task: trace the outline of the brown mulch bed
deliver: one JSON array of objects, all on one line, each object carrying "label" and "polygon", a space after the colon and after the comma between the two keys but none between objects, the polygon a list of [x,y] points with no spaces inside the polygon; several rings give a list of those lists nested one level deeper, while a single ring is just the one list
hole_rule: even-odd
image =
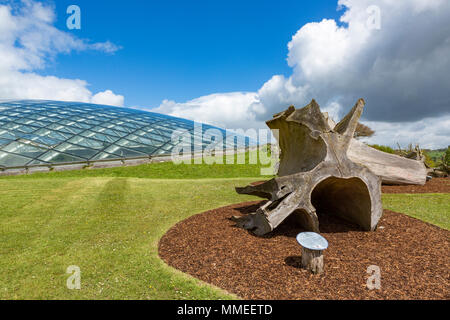
[{"label": "brown mulch bed", "polygon": [[[301,248],[296,241],[295,236],[304,230],[288,219],[273,232],[265,237],[257,237],[247,231],[235,227],[229,217],[253,212],[258,206],[257,201],[229,206],[193,216],[173,227],[161,240],[159,246],[160,257],[170,265],[197,278],[227,290],[245,299],[450,299],[449,231],[440,228],[402,214],[385,211],[376,232],[362,232],[357,227],[332,216],[319,216],[322,234],[329,242],[329,247],[325,252],[325,273],[321,275],[313,275],[300,267]],[[371,264],[381,267],[381,290],[367,290],[366,283],[368,278],[367,269]]]},{"label": "brown mulch bed", "polygon": [[416,193],[450,193],[450,178],[434,178],[429,181],[423,186],[412,185],[398,186],[388,186],[382,185],[382,193],[409,193],[407,194]]},{"label": "brown mulch bed", "polygon": [[[410,194],[417,193],[450,193],[450,178],[434,178],[429,181],[423,186],[413,185],[405,185],[401,186],[389,185],[382,185],[382,193],[400,193],[404,194],[406,193]],[[266,181],[258,181],[251,184],[254,185],[258,185],[263,183]]]}]

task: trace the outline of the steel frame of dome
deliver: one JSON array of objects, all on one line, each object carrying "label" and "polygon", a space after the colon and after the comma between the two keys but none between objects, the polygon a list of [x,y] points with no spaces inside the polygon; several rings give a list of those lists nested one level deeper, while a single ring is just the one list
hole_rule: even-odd
[{"label": "steel frame of dome", "polygon": [[[124,159],[132,159],[168,155],[176,145],[172,141],[172,133],[177,130],[187,130],[192,136],[199,135],[192,121],[161,114],[132,109],[83,103],[51,101],[20,100],[22,101],[9,101],[0,103],[0,169],[17,168],[60,164],[77,163]],[[197,137],[201,143],[202,150],[212,143],[213,139],[205,132],[209,129],[218,129],[223,135],[224,142],[230,133],[224,130],[213,126],[202,124],[201,137]],[[236,139],[237,148],[243,147],[247,144],[248,140],[243,145],[239,145],[240,139]]]}]

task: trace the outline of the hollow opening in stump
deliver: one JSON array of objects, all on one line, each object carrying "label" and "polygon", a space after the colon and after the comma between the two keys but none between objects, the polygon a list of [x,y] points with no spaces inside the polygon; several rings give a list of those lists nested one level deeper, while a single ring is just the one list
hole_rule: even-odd
[{"label": "hollow opening in stump", "polygon": [[311,203],[315,208],[320,222],[320,216],[325,214],[334,215],[347,221],[361,226],[370,228],[371,220],[371,200],[369,191],[366,185],[361,179],[357,178],[344,179],[342,178],[330,177],[319,183],[312,192],[311,197]]}]

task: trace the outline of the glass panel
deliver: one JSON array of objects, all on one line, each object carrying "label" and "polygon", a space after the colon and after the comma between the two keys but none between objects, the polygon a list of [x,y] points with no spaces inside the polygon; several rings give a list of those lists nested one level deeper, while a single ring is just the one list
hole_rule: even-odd
[{"label": "glass panel", "polygon": [[43,137],[48,137],[52,139],[60,141],[64,141],[70,138],[71,136],[70,134],[58,132],[52,130],[46,129],[41,129],[37,131],[33,134]]},{"label": "glass panel", "polygon": [[10,140],[4,139],[0,139],[0,147],[1,147],[10,143],[12,141]]},{"label": "glass panel", "polygon": [[19,167],[24,166],[29,162],[32,160],[32,159],[17,155],[11,154],[4,152],[0,151],[0,166],[9,167]]},{"label": "glass panel", "polygon": [[118,137],[112,137],[99,133],[98,133],[91,131],[86,131],[79,134],[85,137],[90,138],[91,138],[105,142],[107,142],[112,143],[118,140]]},{"label": "glass panel", "polygon": [[157,149],[156,147],[150,146],[139,145],[137,146],[130,147],[127,149],[133,149],[131,150],[137,151],[146,155],[152,155]]},{"label": "glass panel", "polygon": [[79,121],[72,121],[72,119],[70,120],[62,120],[58,123],[62,124],[66,126],[74,127],[82,129],[88,129],[92,127],[93,126],[86,123]]},{"label": "glass panel", "polygon": [[162,145],[161,149],[167,151],[165,152],[170,152],[173,148],[174,146],[170,144],[167,144],[163,146]]},{"label": "glass panel", "polygon": [[93,161],[98,160],[115,159],[120,159],[120,157],[116,155],[109,154],[104,152],[103,152],[90,159]]},{"label": "glass panel", "polygon": [[37,130],[38,129],[37,127],[27,126],[23,125],[16,129],[18,131],[25,133],[31,133]]},{"label": "glass panel", "polygon": [[36,160],[34,160],[27,164],[27,165],[31,166],[32,165],[47,165],[48,163],[42,161]]},{"label": "glass panel", "polygon": [[91,139],[79,136],[74,136],[76,137],[71,138],[68,142],[85,147],[89,148],[98,149],[102,149],[108,146],[109,144]]},{"label": "glass panel", "polygon": [[127,133],[115,131],[115,130],[108,129],[104,127],[94,127],[96,128],[92,128],[92,131],[98,132],[104,134],[115,137],[122,137],[127,135]]},{"label": "glass panel", "polygon": [[104,150],[106,151],[106,152],[115,154],[125,158],[126,157],[137,157],[146,156],[146,154],[141,153],[137,151],[133,151],[129,149],[114,145]]},{"label": "glass panel", "polygon": [[61,153],[54,151],[49,151],[37,159],[47,162],[55,163],[74,162],[81,162],[87,160],[81,158],[66,154]]},{"label": "glass panel", "polygon": [[136,137],[131,140],[136,141],[147,145],[156,146],[160,145],[167,142],[163,141],[159,141],[151,139],[149,139],[142,137]]},{"label": "glass panel", "polygon": [[28,144],[24,144],[16,142],[13,142],[8,145],[2,148],[3,151],[7,151],[8,152],[22,155],[28,157],[32,158],[36,157],[45,152],[45,149],[39,148]]},{"label": "glass panel", "polygon": [[27,125],[31,125],[36,122],[35,121],[35,120],[28,119],[24,118],[20,119],[15,122],[22,124]]},{"label": "glass panel", "polygon": [[58,151],[70,154],[81,157],[86,159],[90,159],[93,156],[98,153],[98,150],[91,149],[79,146],[77,146],[67,143],[63,143],[55,148],[56,151]]},{"label": "glass panel", "polygon": [[10,122],[2,126],[4,129],[13,130],[14,130],[20,127],[20,125],[16,123]]},{"label": "glass panel", "polygon": [[22,140],[27,141],[31,141],[35,143],[42,144],[42,147],[52,147],[60,143],[60,141],[52,139],[46,137],[42,137],[33,135],[26,135],[22,137]]},{"label": "glass panel", "polygon": [[135,133],[137,134],[144,137],[161,142],[164,142],[169,140],[159,135],[152,133],[141,131],[139,131]]},{"label": "glass panel", "polygon": [[167,151],[166,151],[162,149],[158,149],[155,153],[152,154],[153,156],[167,154]]},{"label": "glass panel", "polygon": [[134,129],[126,127],[127,126],[119,125],[115,125],[115,126],[111,128],[117,130],[128,133],[133,133],[131,132],[136,131]]},{"label": "glass panel", "polygon": [[71,127],[69,127],[58,124],[54,123],[56,124],[51,124],[48,128],[63,132],[67,133],[76,134],[77,134],[83,131],[82,129]]},{"label": "glass panel", "polygon": [[8,139],[13,140],[17,139],[16,134],[15,136],[13,132],[11,132],[4,130],[0,130],[0,138]]}]

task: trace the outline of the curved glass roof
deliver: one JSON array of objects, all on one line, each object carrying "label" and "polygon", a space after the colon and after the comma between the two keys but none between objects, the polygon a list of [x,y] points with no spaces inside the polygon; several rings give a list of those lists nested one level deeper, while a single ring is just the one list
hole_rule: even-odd
[{"label": "curved glass roof", "polygon": [[[172,142],[172,133],[177,130],[188,130],[194,136],[194,122],[161,114],[131,109],[91,104],[49,101],[11,101],[0,103],[0,168],[23,167],[28,166],[83,162],[114,159],[136,158],[169,154],[175,146]],[[201,149],[215,141],[204,132],[209,129],[218,129],[226,139],[226,131],[209,125],[202,125]]]}]

